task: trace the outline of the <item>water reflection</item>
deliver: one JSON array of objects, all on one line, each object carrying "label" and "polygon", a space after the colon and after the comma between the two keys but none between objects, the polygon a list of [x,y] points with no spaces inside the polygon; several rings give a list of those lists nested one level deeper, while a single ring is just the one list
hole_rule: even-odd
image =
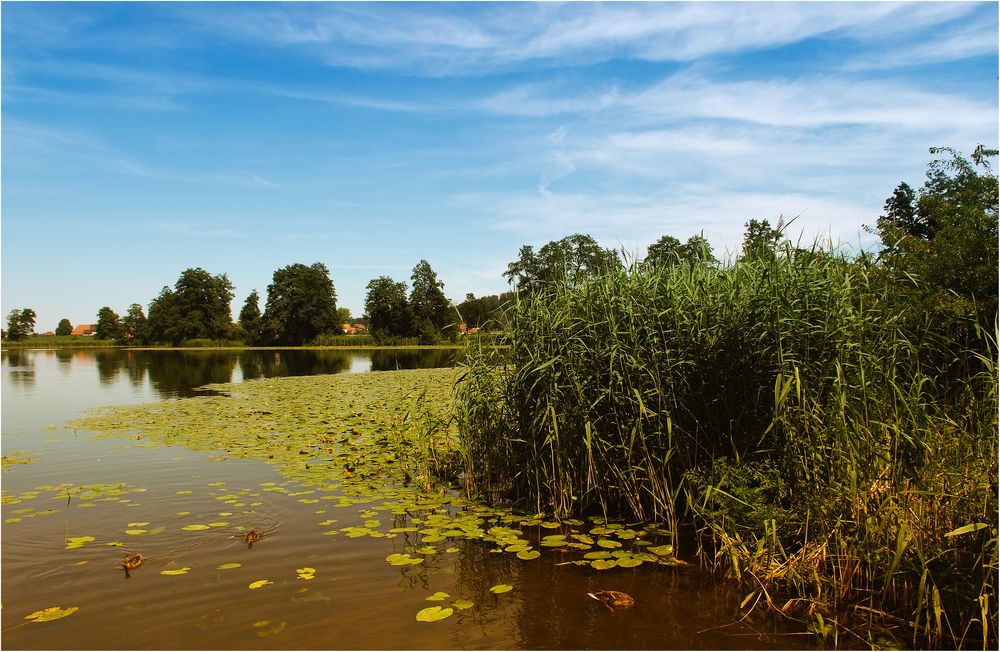
[{"label": "water reflection", "polygon": [[12,385],[24,388],[30,388],[34,386],[35,382],[35,374],[34,359],[27,351],[23,350],[14,349],[9,351],[3,351],[2,356],[4,364],[8,371],[8,378]]},{"label": "water reflection", "polygon": [[66,349],[11,349],[2,351],[6,382],[15,387],[32,388],[36,380],[36,361],[51,360],[61,376],[84,374],[95,369],[100,386],[110,390],[124,382],[136,390],[149,387],[157,398],[178,398],[212,393],[198,388],[211,384],[263,378],[453,366],[460,352],[452,349],[406,350],[371,349],[367,350],[264,350],[218,351],[109,349],[80,350]]}]

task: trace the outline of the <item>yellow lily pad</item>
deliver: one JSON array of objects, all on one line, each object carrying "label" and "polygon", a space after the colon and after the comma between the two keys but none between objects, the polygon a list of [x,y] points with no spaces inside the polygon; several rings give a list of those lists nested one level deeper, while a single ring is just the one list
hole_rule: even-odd
[{"label": "yellow lily pad", "polygon": [[431,601],[442,601],[451,596],[450,594],[443,592],[439,591],[425,598],[426,600]]},{"label": "yellow lily pad", "polygon": [[514,586],[507,584],[500,584],[494,586],[489,589],[492,593],[496,594],[500,594],[508,592],[512,590]]},{"label": "yellow lily pad", "polygon": [[193,524],[184,526],[180,529],[187,531],[198,531],[210,529],[210,525],[200,524]]},{"label": "yellow lily pad", "polygon": [[258,580],[251,583],[248,586],[249,589],[257,589],[269,584],[273,584],[273,582],[269,580],[263,579],[265,580]]},{"label": "yellow lily pad", "polygon": [[240,563],[233,562],[231,563],[224,563],[217,566],[217,570],[226,570],[238,568],[243,565]]},{"label": "yellow lily pad", "polygon": [[57,606],[34,612],[26,616],[25,619],[34,622],[43,622],[55,620],[68,616],[77,611],[80,607],[72,607],[62,608]]},{"label": "yellow lily pad", "polygon": [[435,606],[420,610],[416,615],[416,620],[420,622],[435,622],[449,617],[453,614],[454,610],[448,607]]},{"label": "yellow lily pad", "polygon": [[166,570],[160,571],[161,575],[173,576],[186,574],[191,570],[190,566],[178,569],[170,570]]}]

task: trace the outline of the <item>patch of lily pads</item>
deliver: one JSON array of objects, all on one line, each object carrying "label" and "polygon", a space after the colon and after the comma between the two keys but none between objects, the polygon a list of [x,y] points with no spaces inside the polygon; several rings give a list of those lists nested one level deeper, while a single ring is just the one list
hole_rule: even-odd
[{"label": "patch of lily pads", "polygon": [[[665,541],[670,533],[654,525],[615,523],[602,518],[556,518],[550,514],[522,514],[467,501],[448,482],[437,480],[444,461],[457,458],[457,435],[448,414],[450,394],[457,372],[452,369],[423,369],[353,375],[313,376],[255,380],[233,385],[210,385],[219,394],[165,402],[103,409],[91,417],[71,422],[70,427],[94,432],[97,437],[126,437],[133,442],[183,446],[210,454],[212,460],[245,459],[267,461],[283,478],[282,482],[265,481],[257,487],[234,489],[219,481],[208,484],[222,511],[209,514],[175,513],[188,521],[171,527],[192,535],[210,536],[216,530],[235,530],[239,538],[247,529],[242,518],[261,505],[262,493],[282,494],[325,516],[329,510],[353,510],[357,517],[317,518],[322,535],[336,539],[384,538],[393,547],[385,562],[406,572],[442,555],[458,552],[463,541],[487,546],[496,554],[514,556],[527,563],[545,557],[558,566],[583,566],[599,571],[681,563]],[[129,500],[124,494],[140,490],[122,485],[85,488],[53,487],[82,504]],[[133,520],[122,530],[126,536],[139,537],[163,531],[163,525]],[[298,568],[298,579],[313,579],[315,569]],[[15,504],[29,497],[3,494],[4,504]],[[451,616],[443,609],[425,615],[436,620]],[[258,580],[250,588],[266,587],[270,580]],[[179,500],[193,490],[178,489]],[[67,540],[82,546],[93,541]]]}]

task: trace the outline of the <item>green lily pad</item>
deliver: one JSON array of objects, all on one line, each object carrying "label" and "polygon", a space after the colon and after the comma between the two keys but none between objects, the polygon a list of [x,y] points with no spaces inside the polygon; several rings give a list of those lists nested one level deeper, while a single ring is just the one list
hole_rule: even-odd
[{"label": "green lily pad", "polygon": [[85,535],[86,536],[74,537],[70,537],[66,539],[67,543],[65,549],[74,549],[82,547],[84,544],[95,541],[95,538],[93,536]]},{"label": "green lily pad", "polygon": [[450,594],[443,592],[439,591],[425,598],[426,600],[431,601],[442,601],[451,596]]},{"label": "green lily pad", "polygon": [[251,583],[248,586],[249,589],[257,589],[269,584],[273,584],[273,582],[269,580],[263,579],[265,580],[258,580]]},{"label": "green lily pad", "polygon": [[667,545],[656,546],[647,548],[647,552],[663,557],[664,556],[671,556],[673,553],[673,549],[672,545],[667,544]]},{"label": "green lily pad", "polygon": [[513,585],[503,584],[493,586],[488,590],[495,594],[500,594],[508,592],[513,589]]},{"label": "green lily pad", "polygon": [[598,559],[590,562],[590,565],[594,568],[598,570],[604,570],[612,568],[618,566],[618,561],[614,560],[610,560]]},{"label": "green lily pad", "polygon": [[159,571],[161,575],[173,576],[187,574],[191,570],[190,566],[178,569],[168,570]]},{"label": "green lily pad", "polygon": [[631,558],[623,558],[617,560],[617,565],[624,568],[630,568],[639,566],[644,562],[641,560],[633,557]]},{"label": "green lily pad", "polygon": [[619,548],[623,545],[620,542],[606,539],[600,539],[595,542],[600,547],[612,549]]},{"label": "green lily pad", "polygon": [[454,612],[453,608],[437,606],[433,606],[420,610],[416,615],[416,620],[420,622],[435,622],[450,617]]},{"label": "green lily pad", "polygon": [[201,524],[192,524],[190,525],[184,526],[180,529],[187,531],[199,531],[211,529],[209,525]]},{"label": "green lily pad", "polygon": [[468,609],[474,606],[476,604],[471,600],[463,598],[456,600],[453,604],[456,609],[463,610]]},{"label": "green lily pad", "polygon": [[128,529],[123,532],[128,535],[138,535],[147,534],[149,530],[143,529]]},{"label": "green lily pad", "polygon": [[539,557],[541,553],[536,550],[524,550],[517,553],[517,557],[523,560],[530,560],[535,559]]},{"label": "green lily pad", "polygon": [[596,551],[594,552],[586,553],[584,556],[585,559],[592,560],[607,559],[611,557],[611,553],[607,551]]},{"label": "green lily pad", "polygon": [[233,562],[231,563],[224,563],[217,566],[217,570],[226,570],[238,568],[243,565],[240,563]]}]

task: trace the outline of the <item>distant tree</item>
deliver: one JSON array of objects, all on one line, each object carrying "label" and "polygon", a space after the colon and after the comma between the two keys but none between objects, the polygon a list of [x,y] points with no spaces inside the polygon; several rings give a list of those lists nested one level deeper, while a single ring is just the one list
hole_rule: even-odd
[{"label": "distant tree", "polygon": [[262,314],[259,305],[259,293],[255,288],[248,296],[239,314],[239,325],[242,330],[242,335],[246,344],[253,345],[263,343],[264,339]]},{"label": "distant tree", "polygon": [[531,246],[527,245],[521,247],[518,260],[510,263],[504,277],[520,291],[546,290],[556,284],[575,285],[590,277],[621,267],[621,260],[614,250],[600,247],[590,235],[575,234],[556,241],[551,241],[542,247],[536,254]]},{"label": "distant tree", "polygon": [[514,298],[514,293],[506,292],[499,295],[488,295],[478,298],[472,293],[467,294],[464,301],[457,306],[458,310],[467,326],[471,328],[502,327],[501,307],[507,302]]},{"label": "distant tree", "polygon": [[66,318],[62,318],[58,324],[55,330],[55,335],[60,336],[67,336],[72,334],[73,328],[72,323]]},{"label": "distant tree", "polygon": [[365,315],[371,335],[379,342],[387,338],[408,336],[411,332],[412,316],[407,296],[407,285],[403,282],[397,282],[387,276],[381,276],[368,282],[365,304]]},{"label": "distant tree", "polygon": [[884,247],[880,259],[908,287],[908,277],[923,278],[932,289],[932,295],[921,298],[925,307],[938,316],[973,316],[987,327],[996,319],[998,278],[998,180],[988,160],[997,156],[998,151],[979,145],[969,160],[951,148],[931,148],[930,153],[948,155],[929,162],[925,184],[915,193],[903,182],[886,201],[884,213],[877,220],[877,232]]},{"label": "distant tree", "polygon": [[189,268],[181,273],[173,289],[165,287],[149,307],[149,337],[154,341],[168,341],[176,345],[186,340],[199,338],[214,339],[225,339],[229,333],[232,321],[230,303],[233,297],[233,286],[225,274],[213,276],[202,268]]},{"label": "distant tree", "polygon": [[308,266],[301,264],[293,264],[274,272],[272,283],[268,287],[268,297],[263,318],[268,337],[272,343],[284,345],[304,345],[323,333],[332,332],[336,326],[336,292],[328,270],[324,264],[318,262]]},{"label": "distant tree", "polygon": [[135,303],[130,306],[126,315],[121,321],[118,340],[126,344],[141,344],[149,341],[149,333],[148,321],[140,304]]},{"label": "distant tree", "polygon": [[354,319],[349,308],[343,307],[338,307],[336,313],[337,314],[336,321],[338,325],[347,323],[348,324],[352,324],[354,321]]},{"label": "distant tree", "polygon": [[444,286],[426,260],[421,260],[414,268],[411,276],[412,286],[409,301],[414,321],[414,329],[423,342],[432,343],[440,339],[443,329],[450,323],[455,324],[457,317],[443,291]]},{"label": "distant tree", "polygon": [[12,341],[16,341],[24,339],[34,332],[36,315],[35,310],[28,308],[19,310],[15,309],[10,312],[7,319],[7,338]]},{"label": "distant tree", "polygon": [[658,265],[669,265],[681,262],[700,262],[712,264],[718,262],[713,253],[711,246],[701,233],[690,237],[683,245],[676,237],[664,235],[655,243],[647,247],[647,254],[645,259],[647,263]]},{"label": "distant tree", "polygon": [[121,332],[121,321],[119,317],[110,307],[104,306],[98,310],[95,336],[100,339],[115,340],[119,339]]},{"label": "distant tree", "polygon": [[751,219],[746,223],[741,258],[749,259],[774,258],[782,236],[782,219],[776,228],[772,228],[768,220],[761,220]]}]

